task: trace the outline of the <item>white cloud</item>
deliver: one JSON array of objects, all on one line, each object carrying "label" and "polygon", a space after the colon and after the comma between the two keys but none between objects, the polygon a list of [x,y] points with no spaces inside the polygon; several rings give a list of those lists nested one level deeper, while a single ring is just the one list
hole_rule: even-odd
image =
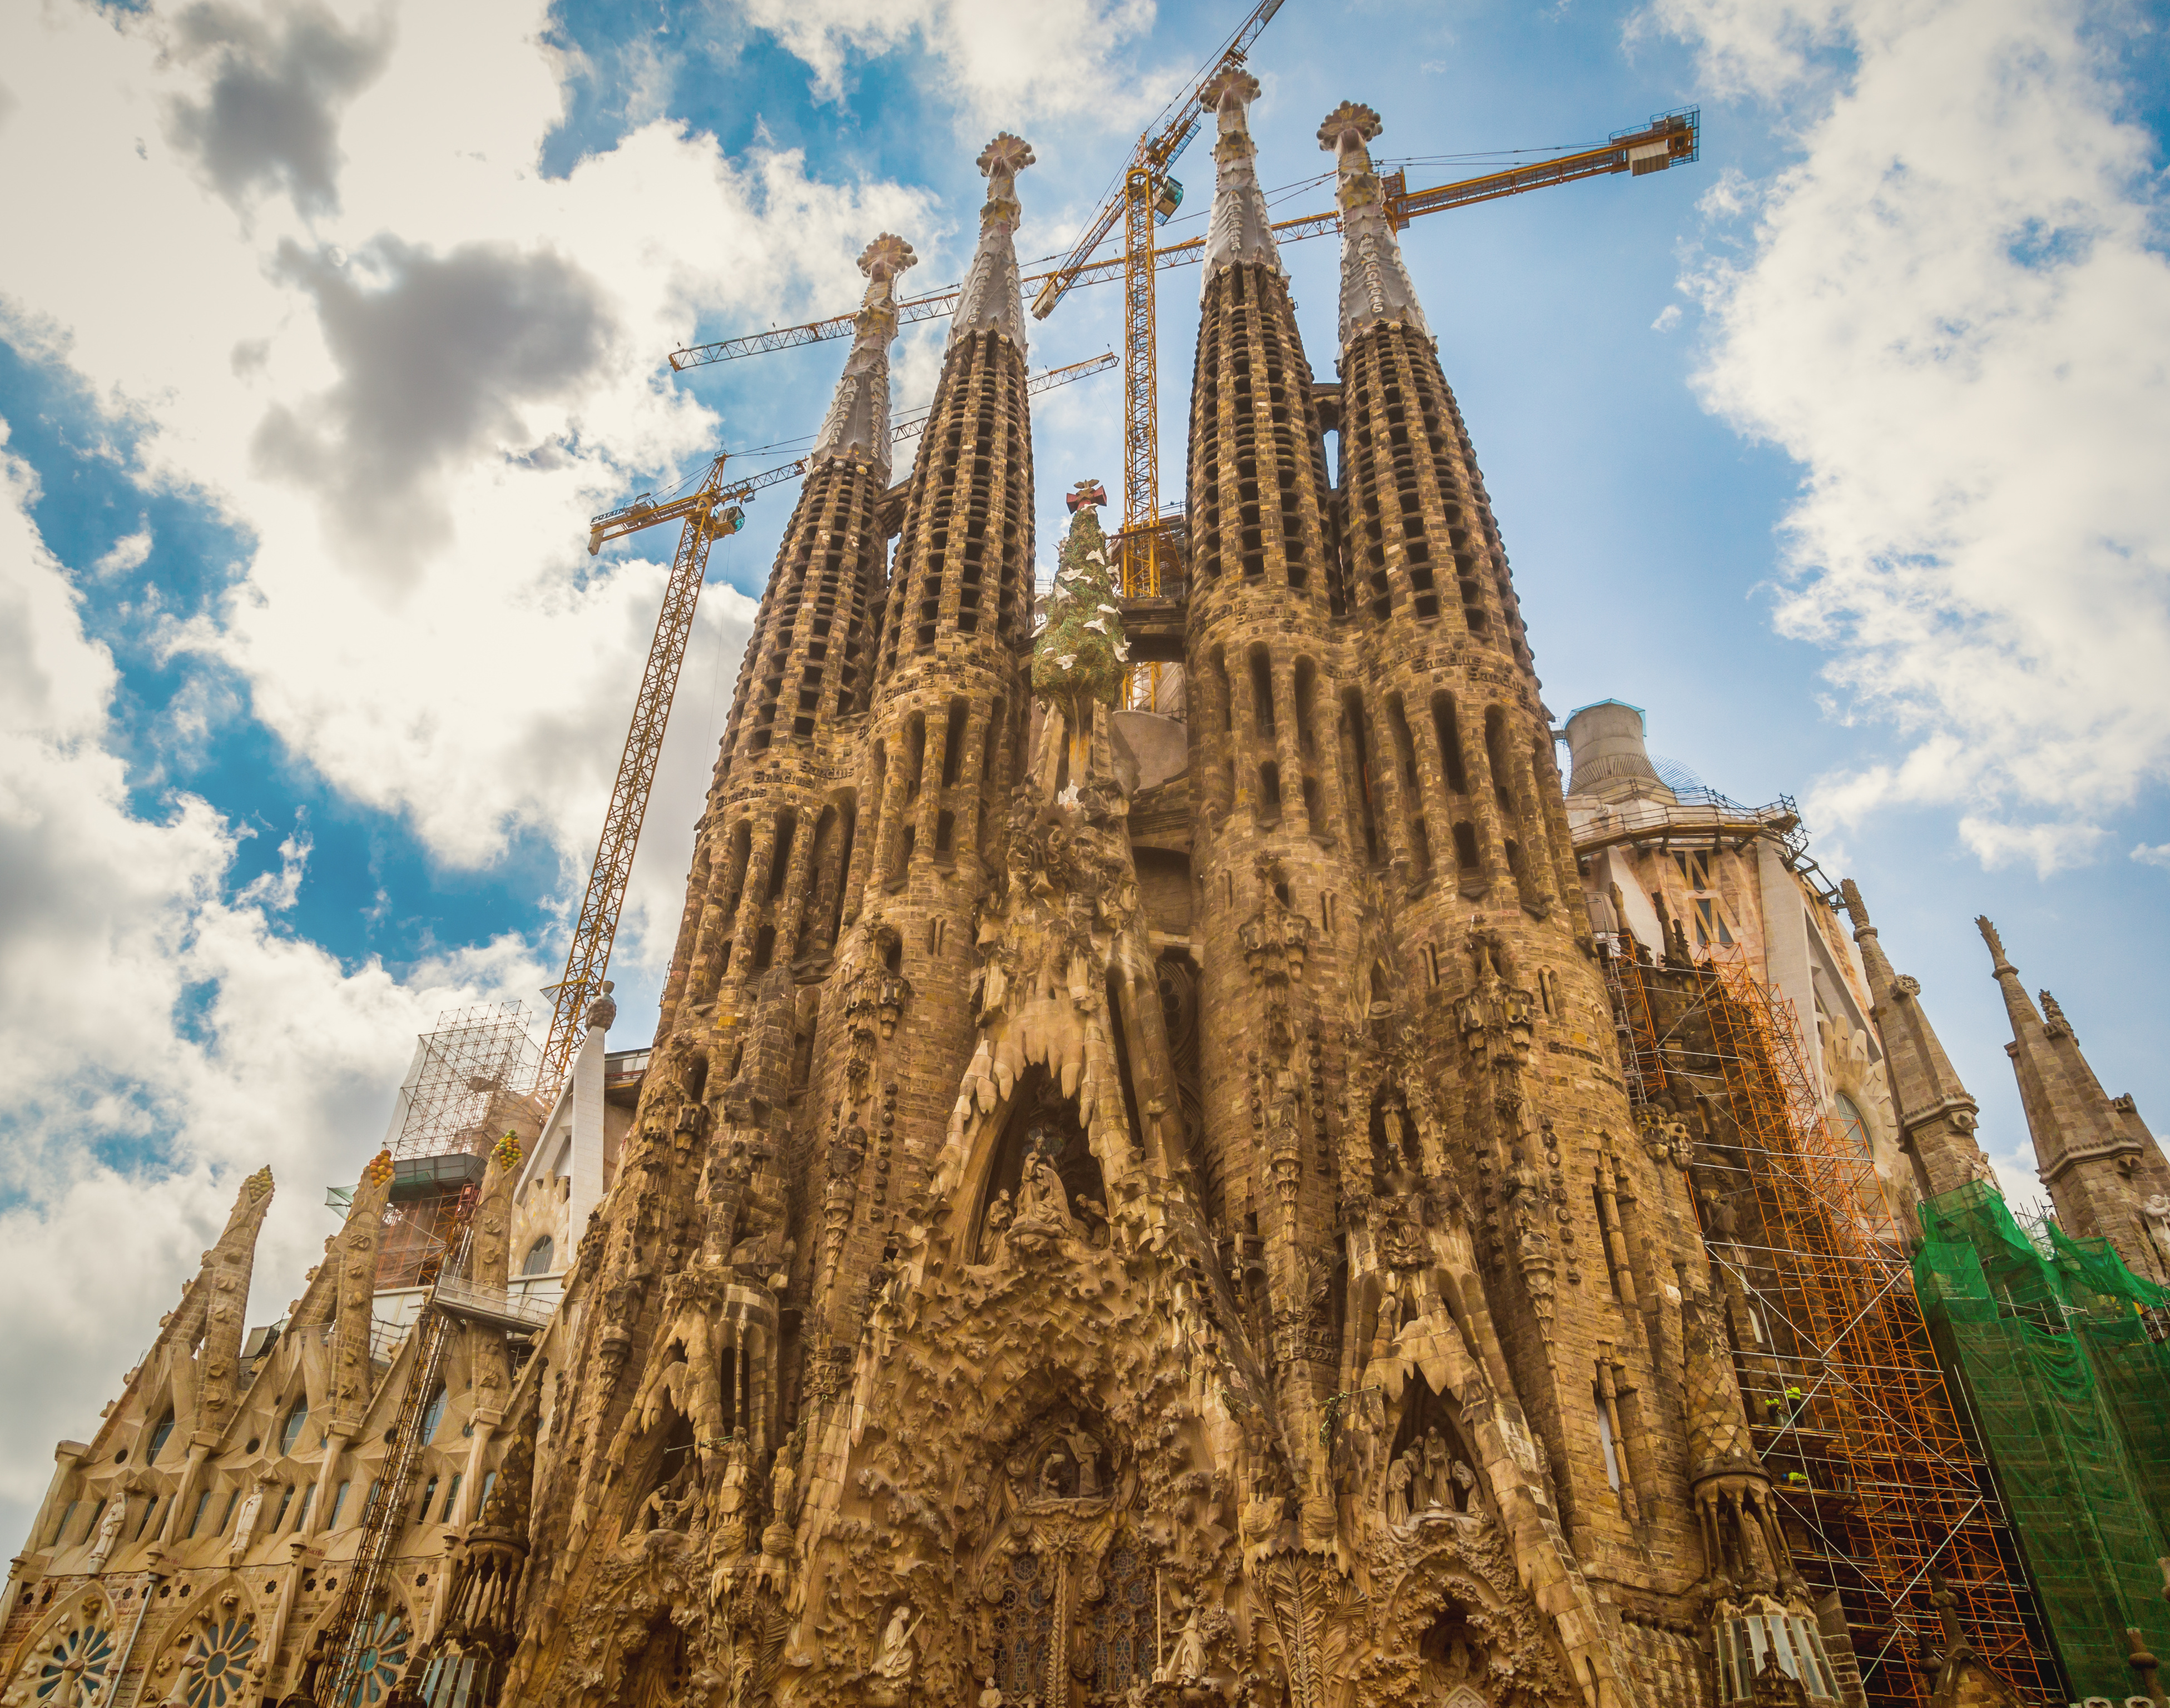
[{"label": "white cloud", "polygon": [[0,1294],[9,1300],[9,1333],[0,1340],[0,1530],[19,1536],[49,1474],[51,1441],[84,1435],[221,1223],[242,1175],[269,1161],[282,1189],[259,1249],[254,1321],[275,1317],[331,1226],[317,1208],[324,1183],[350,1178],[379,1133],[413,1038],[445,1006],[533,989],[542,973],[517,942],[501,942],[417,970],[404,985],[373,961],[351,971],[275,922],[291,902],[308,846],[301,826],[282,845],[281,869],[228,893],[239,833],[200,798],[175,794],[147,818],[133,810],[122,763],[106,748],[107,708],[118,681],[111,657],[83,632],[79,596],[27,517],[35,481],[23,462],[0,447],[0,1053],[12,1065],[0,1162]]},{"label": "white cloud", "polygon": [[1676,328],[1682,319],[1683,311],[1678,304],[1665,307],[1652,322],[1652,330],[1667,334]]},{"label": "white cloud", "polygon": [[2137,845],[2130,851],[2130,858],[2136,862],[2170,870],[2170,843],[2157,845]]},{"label": "white cloud", "polygon": [[746,15],[814,70],[815,93],[826,100],[843,98],[847,56],[884,55],[917,39],[949,81],[945,91],[968,115],[983,122],[1016,125],[1026,113],[1049,117],[1084,115],[1119,128],[1142,124],[1176,91],[1179,72],[1142,74],[1119,56],[1125,47],[1141,40],[1156,20],[1154,0],[1040,0],[1021,5],[1012,0],[746,0]]},{"label": "white cloud", "polygon": [[136,531],[121,538],[98,558],[94,566],[95,574],[103,577],[126,574],[140,567],[147,561],[154,543],[153,533],[147,525]]},{"label": "white cloud", "polygon": [[1986,862],[2027,858],[2045,873],[2093,855],[2099,824],[2170,768],[2170,484],[2162,478],[2159,447],[2170,435],[2170,268],[2160,249],[2146,133],[2119,120],[2114,66],[2088,31],[2100,19],[2072,0],[1656,0],[1654,20],[1697,45],[1714,83],[1780,104],[1802,158],[1761,185],[1728,183],[1724,199],[1753,216],[1740,254],[1705,260],[1689,280],[1708,312],[1712,341],[1700,382],[1707,404],[1750,435],[1777,443],[1804,467],[1803,492],[1787,518],[1779,627],[1830,649],[1829,674],[1858,712],[1884,721],[1905,747],[1898,761],[1825,780],[1813,805],[1819,820],[1842,824],[1894,802],[1938,803],[1963,809],[1964,840]]},{"label": "white cloud", "polygon": [[[718,444],[719,423],[660,375],[661,358],[708,318],[787,322],[858,294],[855,256],[877,230],[904,231],[939,265],[949,232],[922,193],[884,182],[820,183],[799,152],[762,149],[726,158],[712,136],[652,122],[553,180],[535,163],[564,104],[545,0],[325,11],[313,0],[274,0],[265,8],[110,14],[86,5],[0,8],[0,51],[20,105],[0,135],[0,216],[13,230],[69,230],[69,243],[11,245],[0,260],[0,312],[18,345],[67,366],[135,430],[143,482],[205,496],[254,546],[222,606],[162,632],[167,655],[203,665],[155,738],[179,765],[245,707],[304,762],[358,802],[407,817],[436,858],[484,865],[522,831],[539,830],[564,857],[569,889],[601,814],[675,540],[645,537],[590,561],[585,521],[629,485],[698,466]],[[677,924],[692,814],[652,814],[617,947],[628,967],[666,957]],[[688,659],[739,660],[751,607],[736,594],[712,588]],[[698,800],[708,771],[707,728],[676,718],[657,787]],[[807,424],[818,421],[824,374],[806,394]]]}]

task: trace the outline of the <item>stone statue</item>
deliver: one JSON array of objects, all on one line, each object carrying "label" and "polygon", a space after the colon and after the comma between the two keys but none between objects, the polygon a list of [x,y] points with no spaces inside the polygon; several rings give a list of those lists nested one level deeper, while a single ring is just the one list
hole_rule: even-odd
[{"label": "stone statue", "polygon": [[770,1490],[771,1517],[774,1522],[788,1524],[794,1516],[796,1470],[788,1444],[777,1454],[772,1470]]},{"label": "stone statue", "polygon": [[1449,1455],[1443,1437],[1435,1427],[1427,1432],[1423,1446],[1424,1496],[1424,1506],[1428,1509],[1450,1505]]},{"label": "stone statue", "polygon": [[901,1700],[910,1681],[916,1658],[911,1640],[922,1616],[914,1617],[910,1604],[900,1602],[895,1608],[881,1638],[870,1673],[889,1689],[891,1700]]},{"label": "stone statue", "polygon": [[2170,1275],[2170,1194],[2157,1193],[2148,1196],[2141,1208],[2143,1221],[2162,1269],[2166,1275]]},{"label": "stone statue", "polygon": [[108,1503],[96,1534],[95,1542],[89,1558],[88,1569],[94,1573],[101,1571],[117,1544],[126,1516],[126,1497],[125,1492]]},{"label": "stone statue", "polygon": [[269,1478],[259,1477],[241,1505],[228,1550],[229,1564],[238,1563],[253,1542],[255,1529],[263,1508]]},{"label": "stone statue", "polygon": [[1388,1292],[1382,1295],[1379,1305],[1377,1334],[1380,1339],[1391,1344],[1395,1339],[1400,1329],[1403,1307],[1398,1293]]},{"label": "stone statue", "polygon": [[986,1677],[984,1687],[978,1698],[977,1708],[1003,1708],[1004,1699],[992,1676]]},{"label": "stone statue", "polygon": [[1100,1449],[1098,1442],[1081,1429],[1072,1428],[1063,1433],[1078,1467],[1078,1497],[1085,1498],[1097,1497],[1102,1492],[1097,1467]]},{"label": "stone statue", "polygon": [[1474,1509],[1474,1487],[1476,1480],[1473,1470],[1466,1461],[1457,1459],[1453,1463],[1451,1474],[1457,1492],[1453,1503],[1457,1510],[1467,1512]]},{"label": "stone statue", "polygon": [[1207,1666],[1205,1641],[1201,1629],[1201,1610],[1194,1601],[1168,1658],[1155,1673],[1155,1682],[1195,1683],[1205,1679]]},{"label": "stone statue", "polygon": [[1387,1524],[1398,1529],[1407,1525],[1410,1515],[1409,1489],[1413,1473],[1406,1454],[1392,1461],[1387,1474],[1386,1514]]}]

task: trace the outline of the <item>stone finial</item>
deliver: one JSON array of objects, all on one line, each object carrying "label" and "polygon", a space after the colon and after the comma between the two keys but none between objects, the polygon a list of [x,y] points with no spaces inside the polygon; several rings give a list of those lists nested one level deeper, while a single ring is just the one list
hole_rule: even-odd
[{"label": "stone finial", "polygon": [[2038,993],[2046,1028],[2051,1036],[2073,1036],[2072,1029],[2059,1003],[2050,992],[2045,989]]},{"label": "stone finial", "polygon": [[1361,104],[1345,101],[1327,115],[1318,132],[1321,147],[1337,154],[1337,200],[1341,210],[1343,233],[1339,334],[1343,349],[1374,326],[1403,327],[1426,339],[1430,335],[1387,212],[1382,188],[1366,146],[1383,129],[1377,112]]},{"label": "stone finial", "polygon": [[908,242],[895,233],[881,232],[870,243],[858,259],[858,264],[863,275],[877,282],[892,280],[917,264],[917,258]]},{"label": "stone finial", "polygon": [[1841,882],[1841,889],[1842,904],[1854,928],[1856,940],[1877,934],[1859,888],[1854,880],[1848,878]]},{"label": "stone finial", "polygon": [[1216,73],[1200,89],[1200,97],[1205,107],[1217,114],[1232,106],[1239,114],[1258,99],[1262,91],[1258,79],[1241,66],[1232,66]]},{"label": "stone finial", "polygon": [[896,336],[898,320],[893,280],[917,262],[910,244],[894,233],[884,232],[871,241],[857,262],[869,282],[854,322],[854,338],[829,410],[809,458],[816,463],[839,456],[856,456],[871,464],[886,483],[891,462],[889,347]]},{"label": "stone finial", "polygon": [[1351,148],[1361,152],[1384,128],[1377,111],[1363,104],[1344,101],[1327,115],[1317,132],[1321,148],[1328,152],[1339,153]]},{"label": "stone finial", "polygon": [[611,994],[614,988],[614,981],[606,980],[601,983],[600,995],[588,1005],[585,1014],[585,1023],[591,1028],[599,1027],[606,1031],[616,1022],[617,1007]]},{"label": "stone finial", "polygon": [[1263,264],[1278,272],[1280,264],[1264,195],[1258,182],[1254,165],[1256,149],[1248,131],[1247,108],[1261,93],[1258,80],[1238,65],[1217,72],[1201,89],[1201,97],[1217,116],[1218,140],[1215,146],[1216,184],[1205,238],[1201,292],[1227,266],[1241,264]]},{"label": "stone finial", "polygon": [[2007,958],[1997,929],[1986,915],[1978,915],[1975,921],[1993,957],[1993,975],[1998,976],[2016,971]]},{"label": "stone finial", "polygon": [[975,163],[988,181],[987,198],[981,211],[981,235],[953,317],[948,345],[953,349],[960,339],[985,330],[997,331],[1013,342],[1022,356],[1026,349],[1019,279],[1013,239],[1021,220],[1021,206],[1015,194],[1015,174],[1035,163],[1036,157],[1029,142],[1008,131],[991,140]]},{"label": "stone finial", "polygon": [[992,179],[1000,176],[1013,179],[1017,173],[1036,163],[1036,156],[1029,142],[1013,133],[1004,131],[997,134],[983,149],[975,163],[982,175]]}]

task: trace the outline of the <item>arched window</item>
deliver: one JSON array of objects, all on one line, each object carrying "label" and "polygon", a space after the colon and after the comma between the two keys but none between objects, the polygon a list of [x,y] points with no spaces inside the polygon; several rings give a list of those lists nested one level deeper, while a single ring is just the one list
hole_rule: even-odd
[{"label": "arched window", "polygon": [[554,1253],[553,1241],[551,1236],[546,1234],[537,1238],[527,1250],[522,1263],[521,1273],[523,1276],[542,1275],[549,1273]]},{"label": "arched window", "polygon": [[1868,1127],[1859,1108],[1847,1094],[1841,1092],[1835,1096],[1827,1120],[1832,1137],[1858,1156],[1868,1159],[1873,1156],[1873,1148]]},{"label": "arched window", "polygon": [[175,1425],[175,1413],[169,1408],[154,1428],[146,1457],[146,1464],[155,1461],[164,1445],[172,1434]]},{"label": "arched window", "polygon": [[429,1402],[421,1427],[421,1439],[425,1443],[433,1439],[442,1417],[446,1401],[446,1390],[441,1385]]},{"label": "arched window", "polygon": [[287,1415],[281,1436],[281,1451],[283,1455],[293,1454],[299,1441],[308,1415],[308,1406],[305,1395],[298,1397]]}]

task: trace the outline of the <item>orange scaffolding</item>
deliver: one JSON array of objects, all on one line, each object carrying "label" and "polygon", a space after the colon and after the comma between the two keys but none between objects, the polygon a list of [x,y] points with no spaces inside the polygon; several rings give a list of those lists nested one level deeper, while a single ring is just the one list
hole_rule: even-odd
[{"label": "orange scaffolding", "polygon": [[1705,1092],[1718,1115],[1697,1156],[1698,1206],[1708,1245],[1732,1295],[1748,1307],[1736,1356],[1756,1438],[1801,1574],[1815,1593],[1839,1592],[1872,1704],[1926,1705],[1934,1679],[1920,1663],[1943,1646],[1932,1593],[1947,1586],[1975,1649],[2027,1702],[2049,1708],[2067,1700],[2007,1517],[1981,1453],[1947,1388],[1914,1293],[1908,1252],[1870,1158],[1829,1128],[1803,1055],[1793,1009],[1736,959],[1660,969],[1618,955],[1606,963],[1631,1097],[1649,1102],[1667,1089]]}]

